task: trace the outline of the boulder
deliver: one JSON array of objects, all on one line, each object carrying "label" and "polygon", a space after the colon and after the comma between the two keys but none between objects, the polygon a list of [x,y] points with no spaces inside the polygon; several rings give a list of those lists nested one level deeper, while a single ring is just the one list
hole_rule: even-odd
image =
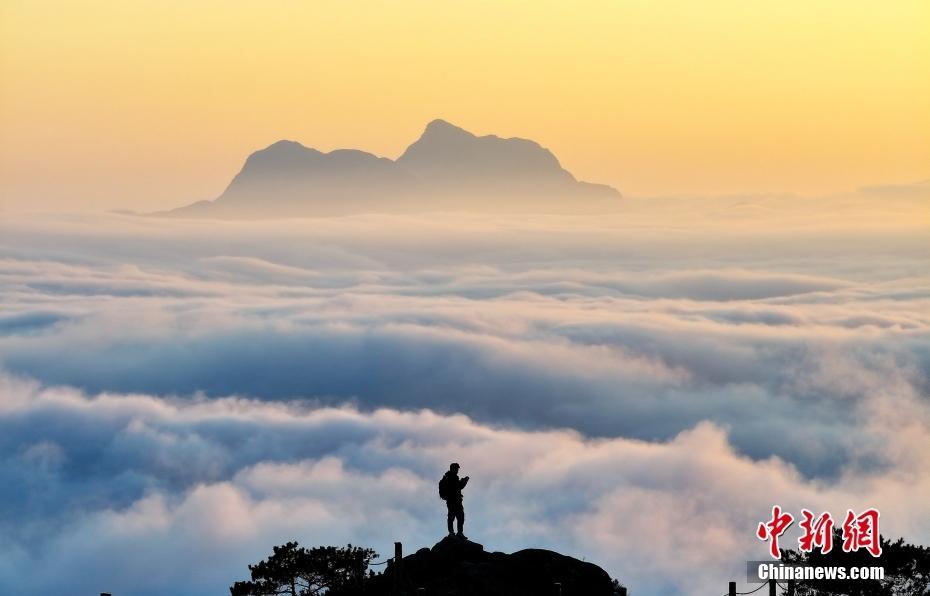
[{"label": "boulder", "polygon": [[613,581],[607,572],[593,563],[586,562],[545,549],[524,549],[511,554],[486,551],[483,545],[466,539],[446,536],[431,548],[422,548],[403,559],[399,572],[396,565],[390,565],[384,573],[369,580],[363,593],[378,596],[392,594],[396,573],[400,592],[412,596],[542,596],[554,595],[569,596],[612,596],[616,593]]}]

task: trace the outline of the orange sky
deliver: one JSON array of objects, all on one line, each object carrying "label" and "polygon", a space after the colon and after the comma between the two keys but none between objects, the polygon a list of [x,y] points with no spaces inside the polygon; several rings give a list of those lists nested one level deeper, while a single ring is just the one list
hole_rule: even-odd
[{"label": "orange sky", "polygon": [[475,132],[534,138],[549,148],[580,178],[612,184],[628,195],[793,191],[808,194],[849,190],[863,184],[930,179],[930,4],[925,0],[783,0],[779,2],[634,0],[562,2],[310,1],[184,0],[84,1],[7,0],[0,5],[0,201],[8,209],[157,209],[218,195],[250,151],[286,137],[324,150],[352,146],[395,158],[431,118],[442,117]]}]

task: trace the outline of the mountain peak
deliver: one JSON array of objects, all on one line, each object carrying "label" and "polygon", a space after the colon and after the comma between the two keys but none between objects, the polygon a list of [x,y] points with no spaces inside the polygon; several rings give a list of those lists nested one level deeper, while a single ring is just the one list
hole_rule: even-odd
[{"label": "mountain peak", "polygon": [[309,148],[296,141],[283,139],[275,142],[258,152],[266,152],[276,154],[298,153],[311,152],[316,152],[316,149]]},{"label": "mountain peak", "polygon": [[269,145],[266,149],[278,149],[297,148],[301,148],[306,149],[306,147],[300,143],[296,141],[285,139],[281,139]]},{"label": "mountain peak", "polygon": [[428,123],[420,137],[395,161],[355,149],[343,149],[324,153],[291,140],[281,140],[251,154],[222,195],[213,201],[200,203],[174,210],[173,215],[200,217],[210,216],[242,218],[348,214],[362,212],[401,212],[490,209],[495,211],[550,212],[615,209],[619,193],[610,187],[579,182],[564,168],[550,151],[532,140],[488,135],[478,136],[439,118]]},{"label": "mountain peak", "polygon": [[520,192],[539,192],[540,185],[563,184],[576,182],[569,172],[563,169],[554,155],[534,141],[518,138],[502,138],[495,135],[478,136],[443,120],[434,120],[428,124],[422,136],[401,155],[397,162],[417,173],[430,184],[449,189],[464,189],[485,194],[489,191],[507,189],[507,193]]},{"label": "mountain peak", "polygon": [[374,596],[391,594],[395,585],[395,574],[399,574],[406,584],[424,589],[425,593],[438,595],[479,594],[486,596],[526,596],[553,593],[554,584],[559,584],[561,594],[583,594],[587,596],[617,596],[621,587],[605,570],[594,564],[544,549],[526,549],[508,554],[501,552],[487,552],[481,544],[457,537],[446,537],[431,548],[422,548],[402,559],[399,566],[393,559],[383,573],[366,580],[365,593]]},{"label": "mountain peak", "polygon": [[428,123],[420,139],[429,136],[457,137],[475,138],[475,135],[460,127],[456,126],[445,120],[441,119],[435,119]]}]

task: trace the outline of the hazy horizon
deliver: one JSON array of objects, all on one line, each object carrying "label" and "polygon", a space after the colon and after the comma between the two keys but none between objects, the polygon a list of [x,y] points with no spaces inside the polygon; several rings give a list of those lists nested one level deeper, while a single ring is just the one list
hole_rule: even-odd
[{"label": "hazy horizon", "polygon": [[[773,200],[788,202],[798,199],[811,199],[812,214],[817,212],[817,202],[855,198],[856,207],[852,210],[865,209],[885,222],[902,216],[913,224],[911,208],[915,208],[915,215],[929,215],[930,209],[923,211],[921,200],[930,199],[930,177],[920,177],[909,180],[877,180],[827,193],[802,193],[786,189],[766,192],[739,190],[723,193],[705,193],[681,192],[669,194],[630,194],[612,185],[621,195],[608,213],[640,212],[644,209],[667,206],[669,202],[681,202],[692,205],[704,203],[710,208],[721,203],[744,200],[765,202]],[[86,213],[117,212],[137,214],[156,213],[180,208],[202,201],[212,201],[221,197],[243,168],[249,157],[282,142],[295,143],[309,150],[320,150],[319,147],[290,138],[283,138],[248,151],[216,192],[207,196],[192,198],[177,198],[142,209],[130,198],[103,206],[92,206],[76,204],[54,207],[38,202],[21,202],[8,195],[0,208],[9,213]],[[506,194],[490,195],[475,192],[470,198],[468,193],[459,193],[461,199],[474,201],[468,207],[450,209],[442,206],[407,210],[410,215],[448,212],[478,215],[496,210],[487,207],[487,203],[508,201]],[[266,215],[268,219],[303,217],[342,217],[353,213],[330,214],[323,211],[319,214],[293,215],[278,213],[273,206],[268,206]],[[383,204],[359,209],[354,215],[391,213],[389,197]],[[325,155],[347,150],[369,152],[365,147],[338,147],[321,153]],[[530,215],[539,210],[528,203],[524,208],[513,212]],[[537,141],[526,137],[502,137],[491,132],[487,134],[505,139]],[[403,154],[403,150],[394,156],[371,155],[396,161]],[[578,180],[587,183],[611,185],[599,180],[583,180],[576,176]],[[907,212],[895,213],[894,209],[908,204]],[[552,152],[558,158],[558,152],[542,144],[542,149]],[[440,196],[454,187],[435,193]],[[538,214],[548,214],[543,208]],[[575,174],[562,163],[562,167]],[[258,216],[249,219],[263,219]]]}]

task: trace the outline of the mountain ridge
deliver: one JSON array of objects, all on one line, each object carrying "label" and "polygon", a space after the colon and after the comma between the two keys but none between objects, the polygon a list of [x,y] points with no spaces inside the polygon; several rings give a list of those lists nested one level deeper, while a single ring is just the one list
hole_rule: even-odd
[{"label": "mountain ridge", "polygon": [[440,118],[428,123],[420,136],[395,160],[356,149],[340,149],[324,152],[291,140],[280,140],[250,154],[239,171],[219,197],[156,214],[178,217],[246,218],[343,215],[368,212],[396,213],[426,211],[507,211],[546,212],[604,210],[614,209],[621,194],[609,186],[579,181],[563,167],[553,153],[535,141],[518,137],[502,138],[495,135],[479,136]]}]

